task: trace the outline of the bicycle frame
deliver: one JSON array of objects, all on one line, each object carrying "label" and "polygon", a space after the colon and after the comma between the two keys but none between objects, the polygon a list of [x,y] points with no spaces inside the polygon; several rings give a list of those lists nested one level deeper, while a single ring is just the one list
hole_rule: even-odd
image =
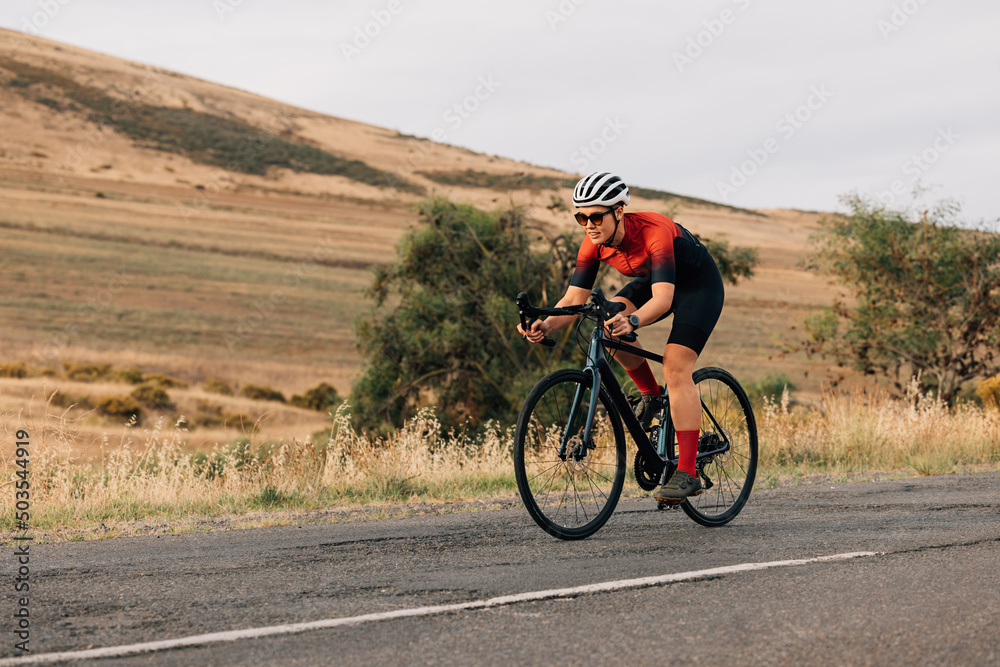
[{"label": "bicycle frame", "polygon": [[[611,347],[632,353],[662,363],[662,356],[637,347],[618,342],[610,338],[605,332],[604,327],[597,324],[591,337],[587,363],[583,371],[590,376],[592,383],[590,401],[583,439],[586,443],[591,442],[591,427],[594,422],[600,388],[603,384],[618,412],[620,417],[647,463],[660,475],[667,465],[677,466],[673,448],[673,426],[670,419],[661,427],[657,447],[652,444],[632,410],[605,353],[605,347]],[[563,446],[565,448],[568,432],[575,420],[575,414],[571,413]],[[576,397],[573,409],[574,413],[580,406],[580,396]]]},{"label": "bicycle frame", "polygon": [[[605,353],[605,348],[611,348],[637,355],[662,364],[664,357],[641,348],[623,343],[608,336],[603,326],[597,324],[591,337],[588,359],[584,372],[591,377],[592,387],[583,439],[584,444],[591,442],[591,427],[594,422],[600,388],[603,383],[622,420],[648,465],[655,468],[656,474],[662,474],[664,467],[671,466],[670,474],[676,469],[677,459],[674,444],[674,428],[672,420],[668,418],[661,426],[656,447],[650,440],[632,410]],[[721,447],[696,454],[698,460],[726,452],[730,449],[731,443],[709,408],[701,401],[702,408],[724,438]],[[572,426],[575,422],[576,412],[581,407],[578,391],[559,453],[564,457]],[[669,416],[669,396],[664,410]]]},{"label": "bicycle frame", "polygon": [[[587,362],[583,372],[591,377],[591,392],[582,442],[584,447],[590,447],[591,433],[602,384],[609,395],[623,423],[628,430],[651,471],[662,474],[665,467],[671,466],[670,474],[676,469],[677,459],[674,449],[674,427],[669,415],[669,395],[664,409],[668,417],[660,427],[658,441],[654,447],[633,412],[605,353],[605,348],[617,349],[663,364],[662,356],[612,338],[605,330],[603,317],[597,320],[591,336]],[[576,394],[559,450],[559,457],[565,461],[581,402],[582,386]],[[550,309],[531,307],[526,294],[520,293],[517,299],[523,326],[527,325],[526,316],[533,314],[576,314],[564,309]],[[731,448],[731,441],[702,399],[701,406],[723,438],[721,446],[710,451],[698,452],[697,459],[702,459],[726,452]],[[593,291],[592,298],[595,304],[608,304],[602,292],[598,289]],[[584,458],[585,452],[578,448],[573,455],[577,459]],[[550,346],[556,343],[547,338],[542,342]],[[602,312],[606,312],[605,306],[601,305]]]}]

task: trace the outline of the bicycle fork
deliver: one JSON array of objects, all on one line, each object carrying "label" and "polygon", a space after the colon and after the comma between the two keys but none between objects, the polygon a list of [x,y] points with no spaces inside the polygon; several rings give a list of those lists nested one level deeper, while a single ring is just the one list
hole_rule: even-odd
[{"label": "bicycle fork", "polygon": [[[592,339],[590,353],[587,364],[583,371],[591,380],[591,391],[587,408],[587,415],[581,441],[573,450],[572,454],[575,460],[581,460],[586,455],[586,451],[594,447],[592,440],[592,428],[594,423],[601,384],[601,374],[599,368],[591,362],[599,346],[596,339]],[[586,386],[582,384],[577,387],[567,424],[561,443],[558,456],[561,460],[565,461],[568,454],[569,443],[573,440],[576,421],[581,410]]]}]

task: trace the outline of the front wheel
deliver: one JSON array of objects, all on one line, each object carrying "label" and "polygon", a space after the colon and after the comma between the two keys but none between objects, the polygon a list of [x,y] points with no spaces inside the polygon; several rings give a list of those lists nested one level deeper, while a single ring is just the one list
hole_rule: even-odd
[{"label": "front wheel", "polygon": [[[756,474],[758,449],[757,430],[753,411],[746,393],[734,377],[724,369],[708,367],[697,370],[693,378],[701,398],[702,408],[701,433],[698,450],[697,471],[706,490],[699,495],[688,498],[681,506],[685,513],[697,523],[707,526],[721,526],[732,520],[742,509],[750,494]],[[728,450],[706,457],[700,454],[722,450],[724,443],[728,443]]]},{"label": "front wheel", "polygon": [[603,386],[599,391],[597,406],[591,422],[590,437],[585,439],[585,431],[593,388],[590,376],[578,370],[564,369],[546,376],[529,393],[518,418],[514,449],[514,466],[518,490],[529,514],[543,530],[558,538],[567,540],[588,538],[607,521],[616,506],[623,486],[626,465],[625,440],[621,420]]}]

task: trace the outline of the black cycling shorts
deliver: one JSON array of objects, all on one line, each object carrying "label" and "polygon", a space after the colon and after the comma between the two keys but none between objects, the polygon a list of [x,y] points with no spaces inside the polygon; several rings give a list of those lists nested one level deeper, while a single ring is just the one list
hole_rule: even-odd
[{"label": "black cycling shorts", "polygon": [[[724,287],[721,275],[713,259],[708,256],[693,273],[684,275],[676,284],[671,310],[656,320],[656,322],[671,314],[675,315],[667,343],[682,345],[691,349],[700,355],[721,314],[724,301]],[[625,298],[638,309],[652,299],[651,281],[649,277],[641,277],[631,281],[620,290],[616,296]]]}]

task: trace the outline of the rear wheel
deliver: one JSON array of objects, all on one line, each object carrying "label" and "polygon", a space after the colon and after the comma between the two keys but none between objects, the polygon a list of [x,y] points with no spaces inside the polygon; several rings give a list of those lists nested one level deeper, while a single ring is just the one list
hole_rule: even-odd
[{"label": "rear wheel", "polygon": [[[741,510],[749,497],[756,474],[758,448],[757,431],[754,415],[747,394],[731,374],[721,368],[703,368],[696,371],[693,377],[702,401],[702,421],[698,452],[697,470],[705,491],[699,495],[688,498],[680,507],[695,521],[706,526],[721,526],[732,520]],[[700,457],[701,453],[717,451],[723,448],[728,442],[728,450],[706,457]]]},{"label": "rear wheel", "polygon": [[578,370],[564,369],[546,376],[530,392],[519,415],[515,437],[514,458],[515,475],[520,495],[530,515],[543,530],[561,539],[583,539],[597,531],[610,517],[620,496],[626,468],[625,438],[620,419],[607,393],[601,387],[588,439],[584,440],[592,389],[590,376]]}]

